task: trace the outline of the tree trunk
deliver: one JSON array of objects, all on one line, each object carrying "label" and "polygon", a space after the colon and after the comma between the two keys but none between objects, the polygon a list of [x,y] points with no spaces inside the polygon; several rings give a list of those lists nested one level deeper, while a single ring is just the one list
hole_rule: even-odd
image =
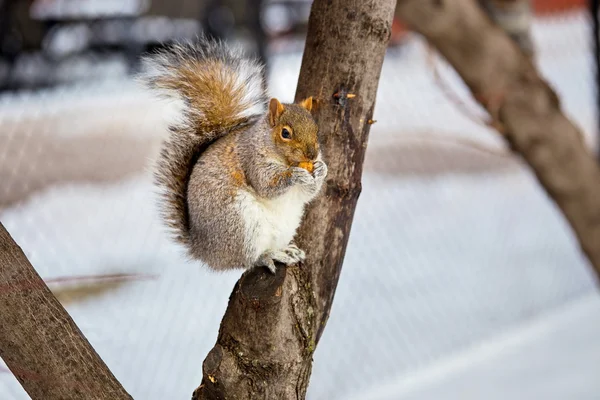
[{"label": "tree trunk", "polygon": [[316,300],[317,333],[316,342],[320,339],[332,304],[346,249],[355,208],[361,189],[362,168],[370,129],[372,123],[376,94],[385,53],[391,33],[391,27],[396,1],[392,0],[350,1],[315,1],[311,9],[306,46],[303,57],[296,97],[297,101],[310,96],[316,96],[319,101],[318,111],[315,116],[319,126],[321,147],[329,167],[329,173],[325,192],[308,210],[298,236],[299,245],[308,250],[309,262]]},{"label": "tree trunk", "polygon": [[0,223],[0,355],[25,390],[33,400],[76,400],[87,399],[108,400],[131,399],[94,350],[65,310],[57,300],[31,265],[22,251]]},{"label": "tree trunk", "polygon": [[463,79],[477,100],[488,110],[499,129],[515,152],[519,153],[531,167],[541,184],[566,217],[578,239],[582,250],[586,254],[596,273],[600,276],[600,169],[590,150],[586,147],[581,132],[562,112],[557,95],[539,75],[531,62],[507,36],[487,18],[475,0],[399,0],[397,14],[410,28],[424,36],[448,61]]},{"label": "tree trunk", "polygon": [[316,0],[312,6],[296,101],[312,95],[318,100],[315,116],[319,126],[324,157],[330,169],[324,191],[309,207],[298,236],[298,244],[307,251],[307,259],[303,265],[286,268],[281,266],[274,276],[262,269],[255,269],[244,273],[233,290],[227,310],[221,324],[217,342],[204,361],[202,383],[193,394],[193,399],[304,399],[312,366],[312,355],[325,326],[341,270],[355,207],[360,193],[362,167],[382,63],[390,35],[395,0]]}]

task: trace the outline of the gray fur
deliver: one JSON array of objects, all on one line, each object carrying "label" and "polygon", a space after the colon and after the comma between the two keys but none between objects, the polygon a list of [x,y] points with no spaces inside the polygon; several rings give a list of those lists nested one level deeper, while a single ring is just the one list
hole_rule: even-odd
[{"label": "gray fur", "polygon": [[[280,196],[294,186],[300,186],[306,194],[305,203],[313,199],[319,192],[327,173],[326,164],[321,161],[315,162],[315,172],[313,176],[304,169],[286,166],[283,161],[273,156],[275,150],[269,133],[270,129],[265,118],[241,132],[224,137],[215,143],[204,153],[195,166],[191,177],[187,196],[191,221],[191,251],[193,256],[202,260],[215,269],[247,268],[255,266],[264,266],[272,270],[273,260],[288,264],[304,260],[304,252],[291,243],[285,248],[261,254],[257,260],[244,244],[253,238],[246,236],[241,221],[243,217],[240,206],[232,192],[245,191],[257,198],[272,199]],[[243,171],[245,181],[240,187],[236,184],[229,171],[237,166]],[[280,180],[278,185],[270,184],[275,178],[288,170],[292,171],[291,178]],[[228,148],[233,150],[237,164],[232,166],[227,163],[232,159],[224,156]]]},{"label": "gray fur", "polygon": [[[182,112],[179,119],[169,127],[170,135],[162,147],[155,171],[155,181],[162,194],[161,206],[163,218],[173,234],[175,239],[189,248],[191,244],[188,207],[187,202],[187,188],[193,166],[202,153],[210,144],[234,130],[249,124],[265,113],[267,100],[262,74],[263,66],[255,60],[243,58],[240,51],[231,48],[220,42],[200,38],[196,43],[182,42],[143,58],[143,73],[138,76],[138,80],[160,96],[182,103]],[[217,59],[223,63],[222,72],[223,79],[229,79],[233,76],[245,76],[247,80],[244,85],[253,88],[246,97],[246,110],[257,110],[254,114],[247,113],[218,126],[214,126],[202,116],[206,110],[192,107],[194,100],[165,83],[174,80],[186,84],[185,78],[180,73],[182,67],[194,62],[199,69]],[[211,94],[198,91],[195,97],[202,98],[210,97]]]},{"label": "gray fur", "polygon": [[[178,44],[145,59],[146,73],[141,77],[152,90],[180,101],[183,105],[181,119],[170,127],[170,136],[163,146],[156,170],[156,183],[162,190],[163,217],[175,233],[176,237],[188,250],[190,255],[217,270],[264,266],[274,271],[274,261],[290,264],[303,261],[305,253],[292,243],[304,206],[317,195],[327,174],[327,166],[322,162],[315,146],[316,126],[309,112],[299,106],[289,105],[291,122],[314,127],[314,133],[302,133],[311,136],[303,153],[317,157],[312,174],[304,169],[289,166],[273,141],[272,130],[267,117],[267,99],[262,78],[262,66],[255,61],[246,59],[223,44],[200,39],[198,43]],[[218,73],[210,75],[237,84],[228,92],[214,93],[214,87],[224,89],[227,85],[206,85],[203,80],[209,68],[219,68]],[[262,222],[257,216],[265,215],[269,222]],[[237,102],[223,105],[223,98]],[[223,109],[211,109],[217,102]],[[240,110],[229,115],[228,109]]]}]

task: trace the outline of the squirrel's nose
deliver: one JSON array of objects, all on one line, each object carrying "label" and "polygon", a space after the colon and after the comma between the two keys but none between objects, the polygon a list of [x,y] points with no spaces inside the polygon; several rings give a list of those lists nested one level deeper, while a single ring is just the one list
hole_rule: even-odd
[{"label": "squirrel's nose", "polygon": [[306,149],[305,154],[308,159],[312,160],[316,159],[317,155],[318,155],[318,151],[316,147],[317,146],[308,146]]}]

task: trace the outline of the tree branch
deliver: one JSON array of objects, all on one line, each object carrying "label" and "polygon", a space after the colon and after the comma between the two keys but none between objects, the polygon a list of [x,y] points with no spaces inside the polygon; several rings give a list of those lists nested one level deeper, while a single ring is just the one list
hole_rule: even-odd
[{"label": "tree branch", "polygon": [[587,256],[596,273],[600,276],[600,169],[591,152],[587,149],[580,131],[562,112],[557,95],[539,75],[532,63],[503,31],[492,23],[474,0],[399,0],[397,14],[410,28],[424,36],[447,60],[463,79],[477,100],[488,110],[500,131],[514,150],[526,160],[549,195],[556,203],[570,223],[583,251]]},{"label": "tree branch", "polygon": [[296,101],[311,96],[317,97],[318,105],[315,115],[321,133],[321,147],[329,167],[329,174],[324,193],[310,205],[298,235],[298,244],[308,252],[305,264],[287,268],[280,266],[276,274],[271,276],[260,268],[245,272],[235,286],[221,324],[217,342],[204,361],[202,383],[193,394],[193,399],[304,399],[312,366],[312,354],[325,326],[341,270],[355,207],[360,192],[362,167],[381,67],[390,33],[395,0],[315,0],[312,6],[308,29],[308,34],[296,96]]},{"label": "tree branch", "polygon": [[15,376],[32,399],[37,400],[93,399],[98,400],[108,400],[131,399],[94,350],[68,314],[33,268],[20,248],[13,240],[4,227],[0,223],[0,355]]},{"label": "tree branch", "polygon": [[489,17],[516,43],[527,56],[533,56],[534,50],[530,32],[533,15],[531,0],[479,0],[479,3]]}]

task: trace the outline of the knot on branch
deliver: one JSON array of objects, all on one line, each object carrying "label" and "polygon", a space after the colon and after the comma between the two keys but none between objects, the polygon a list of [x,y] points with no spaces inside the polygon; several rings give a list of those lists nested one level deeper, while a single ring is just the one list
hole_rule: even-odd
[{"label": "knot on branch", "polygon": [[348,104],[348,100],[356,97],[356,93],[350,93],[349,89],[345,88],[346,87],[342,87],[336,91],[332,96],[336,104],[342,107],[346,107]]},{"label": "knot on branch", "polygon": [[359,181],[351,183],[345,182],[337,182],[333,180],[329,180],[326,186],[325,195],[328,197],[338,198],[346,200],[357,200],[362,192],[362,183]]},{"label": "knot on branch", "polygon": [[266,268],[254,268],[243,274],[234,289],[234,293],[239,291],[240,297],[240,301],[245,302],[253,308],[260,308],[266,306],[275,304],[281,302],[282,286],[286,276],[287,268],[284,264],[277,264],[277,268],[275,274],[270,273]]}]

